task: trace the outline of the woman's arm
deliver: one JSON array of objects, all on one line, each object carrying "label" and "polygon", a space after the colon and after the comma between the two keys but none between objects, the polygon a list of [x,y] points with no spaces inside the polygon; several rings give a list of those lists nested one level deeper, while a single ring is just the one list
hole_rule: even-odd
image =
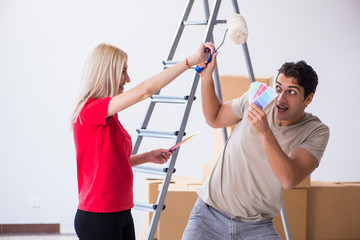
[{"label": "woman's arm", "polygon": [[170,152],[166,149],[157,149],[152,151],[143,153],[142,154],[132,155],[130,158],[130,162],[131,166],[135,166],[146,163],[153,163],[162,164],[166,163],[172,154],[171,152]]},{"label": "woman's arm", "polygon": [[171,82],[182,73],[187,70],[191,66],[204,62],[210,57],[210,53],[214,51],[214,45],[211,43],[204,43],[206,44],[201,44],[196,53],[187,58],[188,63],[184,60],[165,70],[157,74],[142,82],[133,88],[126,92],[119,94],[111,99],[109,104],[107,116],[110,116],[123,110],[151,96]]}]

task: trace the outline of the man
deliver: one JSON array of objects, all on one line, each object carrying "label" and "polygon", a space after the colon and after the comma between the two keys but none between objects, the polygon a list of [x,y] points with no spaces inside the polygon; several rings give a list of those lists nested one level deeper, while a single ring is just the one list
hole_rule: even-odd
[{"label": "man", "polygon": [[212,76],[217,54],[215,52],[213,59],[201,73],[202,106],[206,121],[211,127],[220,128],[237,124],[228,140],[211,174],[198,192],[198,199],[195,204],[183,235],[183,240],[208,239],[222,240],[227,239],[281,239],[273,225],[272,219],[280,213],[282,190],[293,188],[313,172],[318,166],[329,139],[329,129],[317,117],[305,112],[305,108],[311,103],[318,83],[317,73],[303,61],[295,63],[286,63],[280,68],[275,83],[275,89],[278,95],[272,103],[262,109],[253,103],[249,103],[248,91],[242,97],[222,104],[217,97],[215,91]]}]

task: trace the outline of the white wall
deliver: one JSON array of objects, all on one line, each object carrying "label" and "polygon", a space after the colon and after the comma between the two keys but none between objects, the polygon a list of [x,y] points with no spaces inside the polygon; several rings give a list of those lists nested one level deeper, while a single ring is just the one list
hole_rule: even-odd
[{"label": "white wall", "polygon": [[[61,223],[62,233],[73,232],[73,219],[77,204],[77,191],[75,153],[69,123],[72,106],[79,89],[79,80],[84,59],[89,49],[100,41],[117,45],[129,54],[129,72],[132,82],[126,88],[131,88],[141,81],[162,69],[161,61],[167,56],[175,31],[186,1],[115,1],[111,0],[91,1],[0,0],[0,75],[1,87],[0,102],[1,106],[0,127],[0,223]],[[308,110],[319,116],[331,128],[331,137],[320,167],[312,175],[312,180],[335,181],[359,181],[359,118],[357,91],[360,87],[360,2],[355,0],[338,1],[334,0],[300,1],[277,0],[273,1],[260,0],[256,1],[239,1],[241,12],[247,20],[249,31],[248,45],[255,73],[259,75],[274,75],[283,62],[305,59],[318,72],[320,83],[315,98]],[[201,110],[200,92],[189,119],[187,132],[203,129],[201,134],[182,147],[178,158],[176,174],[186,176],[201,178],[201,164],[212,160],[213,132],[204,122]],[[218,58],[220,74],[247,74],[241,47],[227,39]],[[147,105],[146,101],[120,114],[120,119],[135,140],[135,129],[139,127]],[[187,40],[180,44],[177,58],[182,59],[194,51],[202,40],[203,27],[197,27],[184,33]],[[143,197],[143,175],[136,174],[134,186],[135,200],[141,201]],[[186,94],[191,75],[185,79],[174,82],[169,86],[180,94]],[[161,126],[174,121],[171,114],[154,116],[154,126]],[[224,1],[218,17],[225,20],[232,11],[231,1]],[[134,211],[137,232],[143,231],[143,213]],[[194,7],[191,19],[196,20],[203,18],[200,0]],[[215,27],[215,42],[220,43],[225,25]],[[32,197],[40,199],[40,207],[34,208],[29,205]],[[151,147],[171,146],[172,142],[159,144]]]}]

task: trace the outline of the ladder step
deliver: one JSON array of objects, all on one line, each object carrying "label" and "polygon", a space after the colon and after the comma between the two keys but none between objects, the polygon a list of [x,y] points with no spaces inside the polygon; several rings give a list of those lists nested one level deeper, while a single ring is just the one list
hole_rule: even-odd
[{"label": "ladder step", "polygon": [[[164,65],[164,69],[166,69],[173,65],[177,64],[179,61],[162,61],[163,65]],[[192,66],[191,69],[193,69],[196,67]]]},{"label": "ladder step", "polygon": [[[173,139],[177,138],[179,131],[172,132],[166,131],[155,131],[144,129],[139,129],[135,130],[137,131],[139,136],[147,137],[162,138]],[[185,136],[185,133],[184,134]]]},{"label": "ladder step", "polygon": [[[134,209],[139,210],[151,212],[154,212],[157,208],[157,204],[142,203],[136,202],[134,204]],[[166,207],[164,203],[162,210],[164,210]]]},{"label": "ladder step", "polygon": [[[154,95],[150,98],[153,100],[151,100],[152,102],[163,103],[173,103],[184,104],[189,99],[189,95],[183,96],[184,97],[168,96],[164,96]],[[196,97],[194,97],[194,100],[196,100]]]},{"label": "ladder step", "polygon": [[163,65],[174,65],[178,63],[180,61],[162,61]]},{"label": "ladder step", "polygon": [[[142,165],[138,166],[134,166],[132,169],[136,172],[147,173],[151,174],[164,175],[168,172],[168,168],[158,168],[146,166],[141,166]],[[174,168],[173,173],[176,171]]]},{"label": "ladder step", "polygon": [[[200,25],[207,25],[208,23],[208,21],[206,20],[201,20],[199,21],[183,21],[183,25],[185,26]],[[222,24],[227,23],[227,20],[216,20],[215,22],[215,26],[217,24]]]}]

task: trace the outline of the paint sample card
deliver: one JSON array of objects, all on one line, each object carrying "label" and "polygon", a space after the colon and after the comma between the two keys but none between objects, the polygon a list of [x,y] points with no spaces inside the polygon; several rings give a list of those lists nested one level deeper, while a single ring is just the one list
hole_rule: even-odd
[{"label": "paint sample card", "polygon": [[255,103],[258,106],[262,109],[268,105],[273,99],[277,97],[277,94],[273,88],[269,87],[268,88],[265,84],[257,82],[252,82],[254,83],[251,83],[249,91],[250,91],[249,98],[249,102]]},{"label": "paint sample card", "polygon": [[175,151],[178,147],[188,140],[194,136],[201,131],[199,130],[195,132],[188,137],[184,139],[170,148],[168,151],[171,152]]},{"label": "paint sample card", "polygon": [[255,94],[256,93],[258,88],[260,87],[261,83],[259,82],[254,82],[250,84],[250,88],[249,91],[250,91],[249,98],[249,102],[253,102],[253,101]]}]

